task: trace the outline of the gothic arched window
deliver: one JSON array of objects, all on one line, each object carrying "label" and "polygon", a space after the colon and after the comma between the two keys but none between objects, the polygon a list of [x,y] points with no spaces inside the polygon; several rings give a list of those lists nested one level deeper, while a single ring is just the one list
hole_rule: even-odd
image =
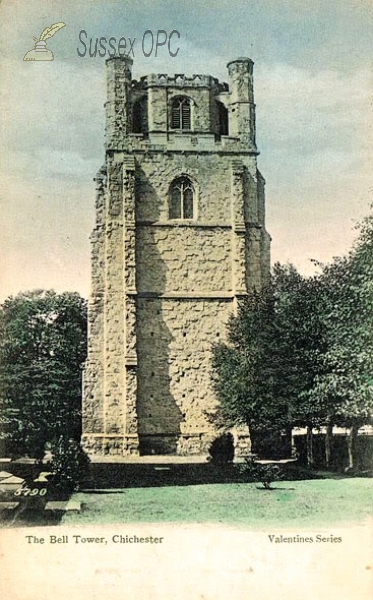
[{"label": "gothic arched window", "polygon": [[192,183],[188,178],[183,176],[174,180],[170,187],[169,210],[169,219],[193,219],[194,213],[194,188]]},{"label": "gothic arched window", "polygon": [[145,96],[135,102],[133,109],[133,133],[146,133],[148,130],[148,106],[147,97]]},{"label": "gothic arched window", "polygon": [[171,128],[179,130],[191,130],[191,102],[189,98],[185,97],[179,97],[174,99],[173,98],[171,109]]}]

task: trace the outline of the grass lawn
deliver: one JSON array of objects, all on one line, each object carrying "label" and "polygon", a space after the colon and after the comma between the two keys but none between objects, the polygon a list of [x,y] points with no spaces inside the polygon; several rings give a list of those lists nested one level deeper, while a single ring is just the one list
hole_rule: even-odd
[{"label": "grass lawn", "polygon": [[83,510],[78,514],[65,514],[61,524],[72,525],[147,522],[214,523],[260,527],[268,525],[287,526],[308,526],[359,522],[373,515],[373,480],[366,478],[347,478],[294,481],[273,483],[274,489],[270,491],[259,489],[256,483],[237,483],[118,489],[74,494],[73,498],[83,503]]}]

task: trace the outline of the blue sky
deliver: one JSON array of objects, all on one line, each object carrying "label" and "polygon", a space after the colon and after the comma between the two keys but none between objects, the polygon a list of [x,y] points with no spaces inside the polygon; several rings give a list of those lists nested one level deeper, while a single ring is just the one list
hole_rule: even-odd
[{"label": "blue sky", "polygon": [[[295,1],[241,0],[203,2],[199,0],[136,2],[130,1],[84,2],[33,0],[16,2],[4,0],[0,5],[1,81],[0,107],[1,115],[1,209],[3,226],[0,244],[1,268],[0,299],[20,291],[39,287],[78,291],[88,297],[90,285],[90,248],[88,239],[94,220],[94,185],[92,179],[103,162],[105,82],[105,63],[103,58],[80,58],[77,53],[79,31],[84,28],[90,37],[135,37],[133,74],[137,78],[149,72],[208,73],[226,81],[226,62],[239,56],[248,56],[254,60],[255,97],[257,106],[257,139],[260,152],[259,166],[267,182],[267,227],[272,236],[272,260],[291,261],[305,274],[312,273],[312,258],[326,262],[348,250],[354,238],[354,223],[368,213],[372,197],[372,105],[373,5],[366,0]],[[181,34],[179,55],[172,59],[164,48],[157,56],[143,57],[140,40],[146,29],[178,30]],[[45,27],[59,21],[67,23],[47,44],[56,55],[52,63],[28,63],[21,60]]]}]

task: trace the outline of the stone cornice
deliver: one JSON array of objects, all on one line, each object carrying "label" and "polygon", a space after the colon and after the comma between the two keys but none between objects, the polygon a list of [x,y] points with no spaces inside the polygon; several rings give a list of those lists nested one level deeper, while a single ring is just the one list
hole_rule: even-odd
[{"label": "stone cornice", "polygon": [[139,220],[135,224],[136,227],[154,227],[164,228],[187,227],[192,228],[213,229],[217,228],[224,229],[232,229],[236,232],[246,232],[246,228],[251,228],[262,229],[262,227],[259,223],[253,222],[232,223],[222,222],[218,221],[214,222],[206,222],[188,221],[178,220],[156,221]]},{"label": "stone cornice", "polygon": [[136,291],[129,292],[127,289],[126,294],[129,295],[135,295],[139,298],[150,299],[177,299],[184,300],[195,299],[202,299],[231,300],[238,296],[248,296],[247,292],[241,291],[237,293],[230,291],[226,292],[222,291],[207,291],[183,292],[172,292],[140,291],[134,292]]},{"label": "stone cornice", "polygon": [[197,144],[196,148],[180,149],[173,148],[167,145],[152,145],[142,148],[129,148],[124,146],[120,148],[118,147],[112,148],[110,147],[106,148],[106,152],[110,155],[114,153],[132,153],[135,155],[160,154],[168,154],[172,155],[176,154],[187,155],[208,155],[231,156],[259,156],[260,152],[256,149],[246,150],[241,149],[231,150],[220,149],[215,147],[207,149],[200,149]]}]

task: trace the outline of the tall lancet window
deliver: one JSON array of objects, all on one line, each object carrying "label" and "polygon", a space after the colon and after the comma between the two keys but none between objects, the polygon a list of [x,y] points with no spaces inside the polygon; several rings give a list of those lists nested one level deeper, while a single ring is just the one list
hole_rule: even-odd
[{"label": "tall lancet window", "polygon": [[193,184],[187,177],[183,176],[174,180],[170,187],[169,212],[169,219],[193,219],[194,215],[194,198],[195,194]]},{"label": "tall lancet window", "polygon": [[171,128],[178,130],[191,130],[191,102],[189,98],[183,97],[178,97],[173,100],[171,108]]}]

